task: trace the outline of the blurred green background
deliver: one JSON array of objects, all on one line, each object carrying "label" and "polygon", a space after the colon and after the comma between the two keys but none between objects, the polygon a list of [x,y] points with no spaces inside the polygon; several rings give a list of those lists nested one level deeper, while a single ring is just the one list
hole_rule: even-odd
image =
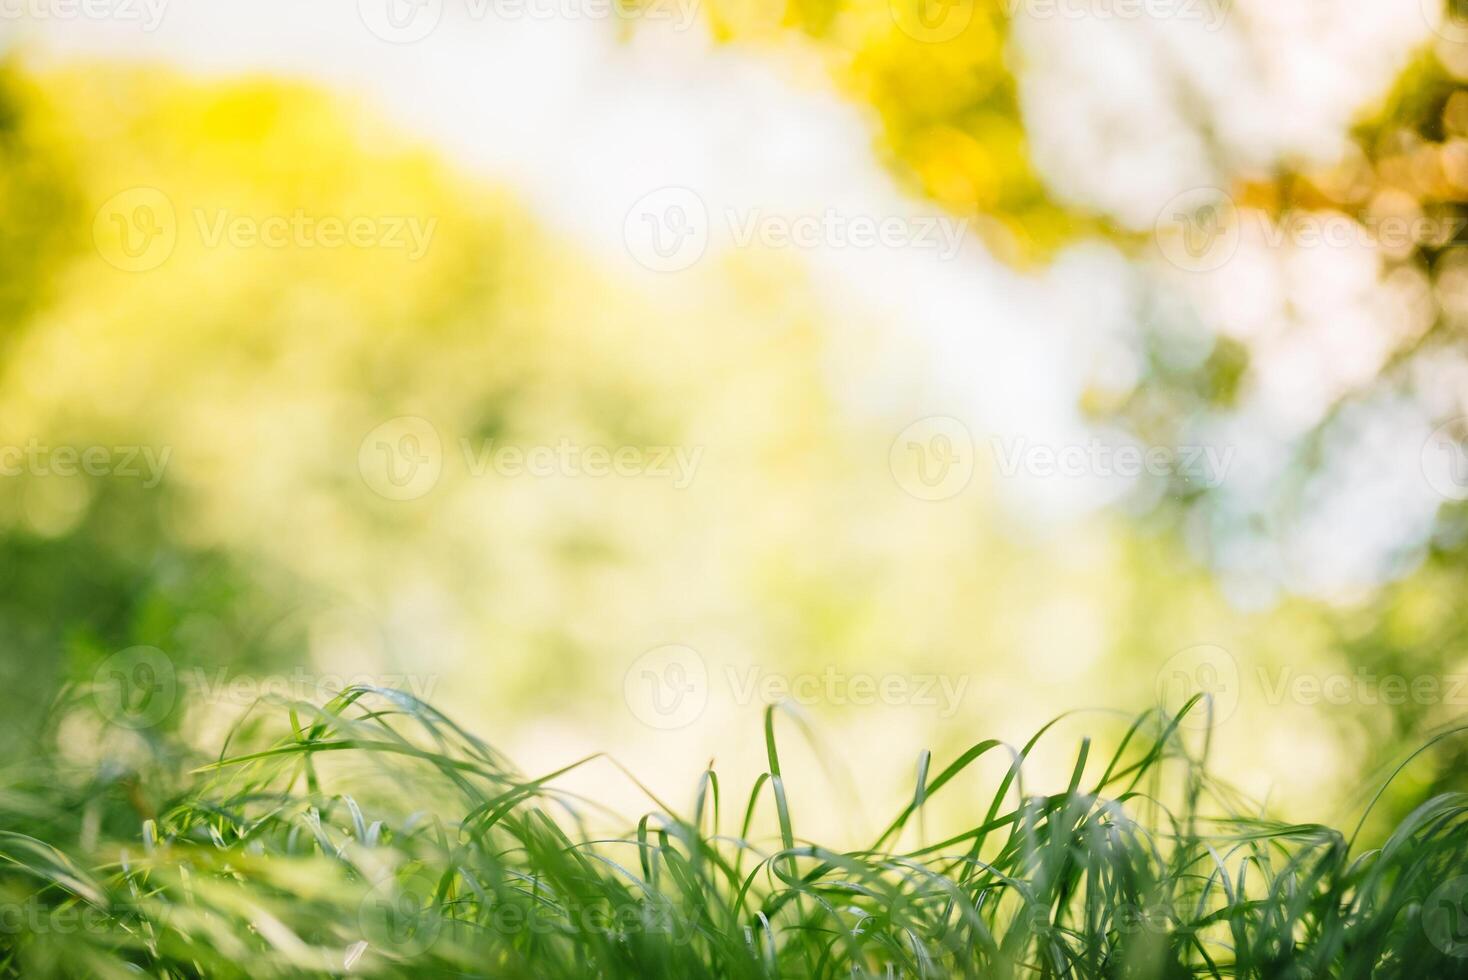
[{"label": "blurred green background", "polygon": [[[1220,481],[1150,475],[1065,519],[1025,504],[1043,491],[1010,481],[998,438],[935,382],[932,361],[899,325],[837,313],[802,255],[757,246],[713,255],[676,281],[632,275],[547,219],[532,200],[388,118],[369,96],[281,74],[186,71],[162,58],[47,57],[44,41],[14,41],[0,71],[0,445],[43,453],[0,478],[0,716],[10,758],[50,744],[131,767],[176,738],[204,747],[263,690],[302,695],[350,677],[415,689],[535,770],[608,749],[660,790],[683,793],[704,761],[759,771],[758,697],[739,694],[751,676],[945,678],[959,699],[812,697],[803,705],[821,733],[878,775],[862,805],[884,810],[907,790],[914,755],[997,735],[1016,740],[1071,708],[1137,710],[1201,686],[1218,696],[1213,748],[1222,773],[1298,817],[1349,805],[1369,775],[1466,710],[1465,510],[1434,470],[1433,429],[1463,414],[1466,275],[1459,241],[1419,230],[1403,245],[1354,249],[1325,269],[1309,246],[1269,239],[1290,215],[1333,215],[1366,229],[1384,213],[1451,227],[1468,215],[1468,69],[1460,38],[1424,25],[1379,89],[1353,107],[1331,159],[1285,154],[1264,163],[1220,150],[1217,165],[1242,243],[1219,272],[1203,247],[1178,267],[1164,234],[1068,187],[1030,133],[1046,66],[1019,57],[1015,11],[973,2],[954,33],[884,3],[718,4],[700,8],[696,45],[757,53],[858,108],[874,159],[910,199],[968,221],[986,256],[955,275],[1004,276],[1043,293],[1055,269],[1102,249],[1101,275],[1134,276],[1136,301],[1123,315],[1132,370],[1070,393],[1082,420],[1143,445],[1241,451]],[[637,698],[644,655],[671,645],[695,651],[707,672],[686,725],[660,724]],[[628,450],[632,474],[475,472],[488,451],[566,445]],[[154,647],[177,685],[144,724],[109,700],[119,652]],[[1462,773],[1463,749],[1449,740],[1411,767],[1380,814],[1387,820]],[[298,216],[363,224],[361,240],[321,248],[322,225],[263,247],[248,229]],[[948,453],[974,473],[958,490],[925,500],[921,451]],[[57,473],[56,447],[106,450],[97,472]],[[962,417],[957,448],[920,428],[911,459],[903,435],[932,417]],[[394,482],[394,467],[425,453],[428,484]],[[1354,311],[1313,316],[1302,282]],[[78,691],[95,710],[81,718],[52,708]],[[682,452],[688,480],[653,464]],[[1239,300],[1278,294],[1280,314]],[[1329,489],[1372,488],[1340,506]],[[640,31],[634,17],[596,29]],[[240,216],[248,230],[212,236]]]}]

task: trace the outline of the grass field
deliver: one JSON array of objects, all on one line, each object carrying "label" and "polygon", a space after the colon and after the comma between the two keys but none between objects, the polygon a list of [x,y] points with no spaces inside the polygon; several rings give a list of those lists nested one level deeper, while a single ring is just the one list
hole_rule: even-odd
[{"label": "grass field", "polygon": [[[1025,757],[1046,731],[1023,747],[982,740],[953,760],[923,760],[911,802],[864,849],[835,851],[800,836],[798,811],[823,801],[782,780],[779,743],[800,734],[776,708],[764,715],[768,770],[752,787],[723,786],[714,771],[689,776],[691,807],[684,812],[650,796],[651,812],[611,839],[587,829],[610,819],[594,802],[556,790],[557,772],[533,779],[429,706],[396,692],[355,687],[326,704],[262,703],[233,729],[211,762],[159,741],[147,766],[104,769],[51,753],[7,772],[0,790],[0,963],[6,976],[147,976],[822,977],[1468,977],[1468,795],[1454,793],[1425,802],[1382,841],[1358,840],[1357,829],[1275,823],[1205,770],[1206,737],[1153,714],[1136,719],[1109,753],[1081,741],[1068,787],[1039,795],[1025,784]],[[922,820],[931,800],[945,793],[975,800],[967,831],[928,841]],[[998,758],[1004,777],[974,796],[975,767]]]}]

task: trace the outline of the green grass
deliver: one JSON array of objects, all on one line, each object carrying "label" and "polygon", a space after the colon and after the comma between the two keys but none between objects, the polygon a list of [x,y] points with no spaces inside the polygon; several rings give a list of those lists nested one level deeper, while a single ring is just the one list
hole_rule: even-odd
[{"label": "green grass", "polygon": [[[1468,794],[1430,799],[1372,848],[1329,826],[1278,824],[1206,772],[1199,737],[1152,713],[1136,720],[1104,755],[1083,740],[1064,791],[1037,795],[1025,786],[1025,759],[1044,731],[1025,747],[984,740],[941,767],[923,756],[912,799],[865,849],[834,851],[799,836],[798,809],[827,805],[782,782],[779,747],[785,716],[774,708],[764,716],[768,773],[737,793],[710,771],[689,780],[691,807],[684,813],[662,803],[612,840],[587,829],[608,819],[596,805],[555,788],[560,772],[532,779],[433,708],[396,692],[355,688],[326,704],[262,704],[232,730],[214,762],[203,763],[156,733],[147,765],[106,768],[40,750],[6,771],[0,798],[0,972],[23,976],[153,976],[814,977],[1468,977]],[[925,842],[922,823],[936,796],[968,816],[964,832]],[[976,795],[981,767],[998,776]]]}]

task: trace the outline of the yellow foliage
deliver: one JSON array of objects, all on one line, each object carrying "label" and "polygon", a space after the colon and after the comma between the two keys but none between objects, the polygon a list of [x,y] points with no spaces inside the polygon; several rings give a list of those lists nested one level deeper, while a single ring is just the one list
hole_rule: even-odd
[{"label": "yellow foliage", "polygon": [[877,150],[911,191],[930,197],[955,214],[982,219],[977,224],[999,256],[1025,265],[1041,261],[1084,229],[1084,224],[1050,200],[1028,156],[1014,77],[1006,60],[1007,16],[994,0],[793,0],[785,5],[769,0],[714,0],[707,9],[716,37],[738,43],[769,43],[782,31],[798,31],[818,46],[840,86],[855,100],[872,108],[878,122]]}]

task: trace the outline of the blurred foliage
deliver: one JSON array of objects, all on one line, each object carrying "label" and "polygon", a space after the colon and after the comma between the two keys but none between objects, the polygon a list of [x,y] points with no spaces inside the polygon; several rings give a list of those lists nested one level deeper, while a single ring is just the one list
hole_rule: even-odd
[{"label": "blurred foliage", "polygon": [[[900,750],[884,732],[909,723],[914,738],[952,744],[976,714],[1018,738],[1065,704],[1130,704],[1154,698],[1157,666],[1189,636],[1248,652],[1245,699],[1218,751],[1224,773],[1248,773],[1257,792],[1288,769],[1288,792],[1308,800],[1448,718],[1451,706],[1404,710],[1261,704],[1253,668],[1442,670],[1456,659],[1459,546],[1449,540],[1419,573],[1364,606],[1342,610],[1300,599],[1241,614],[1187,546],[1189,511],[1206,492],[1176,483],[1157,499],[1034,544],[1007,527],[983,472],[964,504],[941,515],[894,486],[884,448],[926,405],[909,353],[883,348],[861,322],[830,331],[801,272],[751,256],[696,273],[703,300],[643,293],[538,229],[530,215],[341,99],[281,81],[198,82],[154,70],[93,66],[38,73],[12,62],[3,73],[4,190],[0,200],[0,444],[148,445],[173,451],[166,481],[152,491],[115,478],[18,477],[0,481],[0,663],[17,738],[67,677],[83,682],[109,652],[138,643],[162,647],[179,662],[257,671],[307,661],[453,677],[440,700],[502,726],[544,724],[569,743],[619,722],[649,751],[702,752],[703,745],[657,742],[613,704],[629,661],[657,643],[689,642],[720,664],[973,672],[983,683],[958,720],[865,713],[842,733],[858,759]],[[882,2],[797,4],[781,10],[729,1],[711,8],[721,37],[770,44],[794,30],[814,41],[849,91],[878,114],[881,152],[912,187],[964,215],[982,216],[996,252],[1019,263],[1042,260],[1095,224],[1052,203],[1029,159],[998,5],[950,3],[961,24]],[[1178,445],[1177,421],[1239,403],[1252,377],[1247,340],[1209,337],[1199,358],[1178,358],[1150,335],[1147,380],[1130,395],[1091,394],[1095,416],[1124,415],[1150,444]],[[583,445],[704,447],[698,483],[685,493],[657,480],[512,479],[468,474],[459,444],[552,445],[567,437]],[[315,215],[413,216],[436,223],[429,249],[416,262],[399,250],[207,246],[196,217],[290,215],[306,207]],[[1362,136],[1366,183],[1410,179],[1424,139],[1445,167],[1456,159],[1454,87],[1429,66]],[[385,501],[363,481],[357,447],[379,425],[401,415],[430,419],[444,441],[444,476],[425,500]],[[94,217],[114,195],[136,186],[158,189],[177,215],[179,243],[160,268],[131,273],[109,265],[92,240]],[[1300,178],[1248,190],[1246,201],[1321,200],[1329,181]],[[1400,813],[1459,764],[1444,755],[1436,773],[1402,783],[1382,813]],[[748,715],[709,719],[716,738]],[[1346,204],[1372,199],[1370,187],[1351,182]],[[877,392],[854,411],[844,390]]]},{"label": "blurred foliage", "polygon": [[52,294],[62,257],[73,244],[65,233],[78,211],[79,202],[74,195],[73,163],[69,148],[49,126],[47,115],[30,111],[29,103],[39,98],[33,82],[19,73],[14,65],[0,62],[0,207],[6,218],[0,226],[0,353],[12,327]]},{"label": "blurred foliage", "polygon": [[[1129,579],[1154,613],[1195,603],[1171,572],[1191,554],[1214,561],[1220,539],[1257,535],[1287,552],[1286,515],[1312,508],[1312,481],[1333,478],[1326,466],[1348,428],[1342,418],[1378,400],[1420,393],[1438,420],[1468,412],[1468,401],[1423,365],[1464,362],[1468,324],[1468,233],[1443,237],[1442,228],[1468,228],[1468,42],[1459,22],[1429,38],[1390,91],[1362,111],[1345,156],[1327,166],[1291,160],[1229,173],[1230,194],[1240,210],[1280,226],[1298,215],[1341,215],[1370,230],[1395,221],[1419,234],[1405,245],[1381,240],[1361,266],[1363,301],[1381,301],[1364,347],[1382,352],[1365,370],[1332,363],[1328,336],[1317,352],[1324,402],[1292,448],[1293,459],[1282,481],[1267,488],[1265,501],[1237,516],[1237,501],[1219,503],[1217,491],[1177,482],[1142,507],[1141,543],[1125,535]],[[981,226],[995,255],[1012,262],[1042,259],[1086,235],[1101,234],[1135,254],[1139,236],[1120,232],[1100,217],[1058,205],[1029,160],[1006,5],[980,2],[910,0],[792,0],[786,5],[723,0],[712,8],[716,32],[735,41],[771,41],[781,31],[802,31],[827,55],[852,96],[880,119],[879,151],[913,188],[958,214],[984,216]],[[1444,502],[1425,541],[1403,540],[1399,566],[1384,588],[1329,602],[1293,600],[1266,586],[1273,609],[1239,617],[1263,668],[1270,663],[1337,671],[1462,680],[1466,629],[1454,600],[1468,565],[1465,505]],[[1170,282],[1153,292],[1141,331],[1145,370],[1130,393],[1083,392],[1082,407],[1100,423],[1121,421],[1144,445],[1180,445],[1198,437],[1200,422],[1222,420],[1260,405],[1273,340],[1227,322],[1202,328],[1180,316]],[[1362,731],[1385,745],[1443,725],[1460,713],[1463,703],[1425,705],[1409,701],[1328,715],[1345,744],[1363,748]],[[1392,801],[1400,815],[1423,793],[1445,790],[1462,774],[1463,751],[1452,743],[1438,749],[1434,773]],[[1160,640],[1131,647],[1136,662],[1146,663]],[[1258,287],[1246,278],[1214,288],[1237,290]],[[1345,348],[1363,341],[1354,334],[1332,341]],[[1302,264],[1292,274],[1306,279],[1320,272]],[[1288,245],[1270,259],[1289,266]],[[1286,298],[1283,320],[1295,320]],[[1204,289],[1198,302],[1218,302]]]},{"label": "blurred foliage", "polygon": [[[106,568],[105,535],[126,528],[122,591],[155,574],[152,562],[225,552],[255,580],[302,592],[302,660],[332,659],[369,673],[406,665],[432,678],[452,671],[458,702],[529,719],[604,700],[641,649],[691,634],[730,658],[829,661],[833,649],[868,664],[953,663],[971,651],[970,638],[944,628],[1000,566],[977,562],[1015,549],[973,515],[958,538],[892,484],[884,458],[869,458],[834,405],[831,363],[874,374],[882,366],[856,324],[846,347],[818,328],[814,303],[788,271],[751,263],[710,279],[710,304],[693,311],[635,294],[559,244],[542,238],[527,215],[378,128],[356,109],[307,88],[270,82],[203,85],[148,71],[93,68],[47,74],[29,107],[81,161],[73,194],[83,203],[63,234],[85,243],[98,208],[130,186],[161,190],[178,218],[178,244],[160,267],[132,273],[112,267],[95,248],[80,247],[61,271],[68,289],[11,329],[18,334],[0,377],[0,442],[10,445],[145,445],[173,451],[165,483],[127,516],[102,520],[104,491],[87,478],[21,476],[0,483],[0,526],[29,548],[89,556]],[[584,445],[710,447],[694,490],[659,480],[516,479],[470,475],[459,442],[552,446],[565,437]],[[322,215],[414,215],[438,222],[422,261],[384,250],[205,246],[196,214],[288,215],[305,206]],[[429,498],[401,503],[376,496],[359,471],[358,447],[377,426],[401,414],[431,419],[444,441],[444,477]],[[73,609],[29,606],[35,615],[66,622]],[[205,594],[185,598],[230,623]],[[120,627],[107,640],[135,643],[134,631]],[[193,653],[167,646],[186,665]]]},{"label": "blurred foliage", "polygon": [[955,214],[971,217],[993,251],[1020,264],[1037,263],[1097,224],[1054,203],[1032,165],[1027,148],[1016,81],[1006,49],[1008,18],[1005,4],[986,0],[731,0],[715,0],[705,7],[716,35],[724,40],[772,44],[784,30],[795,31],[812,41],[829,62],[833,74],[852,97],[875,110],[880,129],[876,150],[911,191],[930,197]]},{"label": "blurred foliage", "polygon": [[[1296,447],[1288,483],[1273,489],[1302,511],[1310,508],[1309,480],[1329,478],[1325,465],[1330,440],[1349,429],[1342,419],[1381,400],[1417,398],[1435,417],[1429,426],[1465,412],[1462,375],[1442,366],[1462,364],[1468,355],[1468,259],[1463,251],[1468,223],[1468,43],[1446,31],[1418,53],[1391,91],[1361,113],[1344,156],[1326,167],[1288,161],[1270,175],[1239,174],[1231,192],[1237,205],[1280,226],[1294,214],[1345,215],[1368,230],[1393,219],[1418,234],[1405,243],[1373,239],[1366,265],[1365,286],[1391,297],[1374,326],[1383,351],[1377,366],[1336,387]],[[1429,677],[1461,686],[1468,666],[1468,629],[1461,602],[1468,566],[1465,505],[1444,500],[1423,541],[1402,542],[1413,556],[1385,587],[1314,608],[1309,616],[1329,633],[1328,645],[1344,670],[1372,676]],[[1215,335],[1211,355],[1185,372],[1170,367],[1165,356],[1150,358],[1147,377],[1119,412],[1147,438],[1164,444],[1177,439],[1183,423],[1234,410],[1245,391],[1257,390],[1266,352],[1258,336],[1229,336]],[[1341,733],[1369,731],[1378,744],[1391,743],[1410,733],[1436,730],[1462,713],[1461,691],[1450,705],[1405,700],[1337,719]],[[1458,787],[1468,759],[1462,746],[1452,741],[1435,747],[1432,764],[1409,776],[1388,804],[1398,816],[1421,798]],[[1150,343],[1166,342],[1169,330],[1147,330]],[[1319,352],[1319,370],[1330,373],[1328,345]],[[1202,506],[1190,519],[1214,520],[1217,514]],[[1173,498],[1189,508],[1209,497]],[[1275,258],[1284,266],[1290,259],[1288,243]],[[1279,526],[1270,524],[1261,533],[1279,535]],[[1182,513],[1154,521],[1190,520]],[[1341,337],[1336,343],[1348,347],[1357,338]]]}]

